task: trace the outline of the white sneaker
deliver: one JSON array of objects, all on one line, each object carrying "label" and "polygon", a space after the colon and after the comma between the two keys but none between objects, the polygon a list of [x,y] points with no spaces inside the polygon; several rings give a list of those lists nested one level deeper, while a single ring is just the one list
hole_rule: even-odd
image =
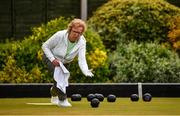
[{"label": "white sneaker", "polygon": [[51,99],[51,103],[57,105],[58,105],[59,100],[58,97],[58,96],[53,97],[52,95]]},{"label": "white sneaker", "polygon": [[59,99],[58,106],[67,107],[71,107],[72,106],[68,101],[68,99],[63,100],[65,101],[60,101]]}]

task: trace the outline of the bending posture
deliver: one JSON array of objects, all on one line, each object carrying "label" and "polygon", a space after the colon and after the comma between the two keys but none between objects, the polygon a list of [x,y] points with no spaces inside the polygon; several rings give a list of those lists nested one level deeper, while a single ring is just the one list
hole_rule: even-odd
[{"label": "bending posture", "polygon": [[[78,56],[78,63],[80,68],[82,72],[85,76],[90,76],[90,77],[94,76],[91,71],[91,70],[88,69],[88,65],[87,64],[85,55],[86,49],[86,41],[83,35],[83,31],[84,33],[86,29],[86,25],[85,22],[80,19],[74,19],[69,23],[68,28],[67,30],[62,30],[57,32],[52,36],[44,43],[43,42],[42,48],[44,53],[43,60],[48,67],[49,71],[54,75],[55,67],[60,67],[60,63],[62,63],[66,68],[66,65],[70,63],[75,57],[76,56]],[[51,101],[53,104],[57,104],[59,106],[63,106],[67,107],[72,105],[68,102],[66,92],[65,92],[61,89],[57,87],[57,82],[58,81],[54,80],[54,84],[51,88],[50,90],[51,96]],[[61,74],[60,77],[61,79]]]}]

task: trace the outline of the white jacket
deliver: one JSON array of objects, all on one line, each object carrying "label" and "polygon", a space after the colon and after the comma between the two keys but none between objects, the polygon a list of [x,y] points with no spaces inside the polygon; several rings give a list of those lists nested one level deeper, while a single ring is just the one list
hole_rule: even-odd
[{"label": "white jacket", "polygon": [[83,35],[81,36],[80,37],[77,43],[70,53],[69,53],[68,57],[65,57],[68,45],[68,34],[67,30],[61,30],[63,31],[59,31],[56,33],[51,37],[44,43],[43,42],[42,48],[46,56],[51,62],[56,58],[62,62],[63,64],[66,63],[70,62],[76,57],[74,56],[78,56],[78,63],[80,68],[83,73],[83,74],[87,76],[90,70],[89,71],[88,66],[87,64],[85,55],[86,51],[86,41]]}]

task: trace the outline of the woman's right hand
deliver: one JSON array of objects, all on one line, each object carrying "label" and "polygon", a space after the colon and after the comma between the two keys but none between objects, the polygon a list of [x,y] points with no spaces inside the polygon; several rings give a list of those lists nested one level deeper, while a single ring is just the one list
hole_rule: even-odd
[{"label": "woman's right hand", "polygon": [[52,64],[56,67],[57,66],[61,66],[59,64],[59,60],[58,59],[54,59],[52,62]]}]

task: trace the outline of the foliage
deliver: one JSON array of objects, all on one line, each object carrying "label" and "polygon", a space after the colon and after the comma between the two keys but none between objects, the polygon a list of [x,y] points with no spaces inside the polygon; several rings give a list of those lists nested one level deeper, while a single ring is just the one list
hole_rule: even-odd
[{"label": "foliage", "polygon": [[169,42],[172,47],[174,50],[175,51],[179,54],[180,57],[180,16],[177,17],[173,18],[172,23],[170,30],[168,34]]},{"label": "foliage", "polygon": [[105,64],[105,63],[107,59],[107,57],[106,52],[103,51],[98,48],[96,48],[96,50],[89,53],[89,55],[88,59],[90,63],[90,66],[95,69],[96,68],[100,66],[106,65]]},{"label": "foliage", "polygon": [[[42,56],[43,52],[42,53],[41,46],[44,41],[45,41],[56,32],[63,29],[66,29],[68,24],[71,20],[73,18],[67,18],[61,17],[51,21],[46,24],[42,24],[40,27],[36,27],[32,29],[32,35],[26,37],[21,41],[17,41],[11,42],[1,43],[0,50],[0,65],[1,69],[0,72],[1,76],[0,77],[0,83],[4,82],[9,83],[14,82],[12,83],[27,82],[52,82],[52,78],[50,74],[47,70],[47,66],[43,64],[42,60]],[[86,31],[85,36],[87,40],[87,59],[92,59],[90,54],[94,53],[95,52],[96,52],[98,48],[100,52],[104,53],[104,61],[107,59],[105,49],[99,35],[95,32],[89,29]],[[95,75],[94,80],[96,80],[96,77],[99,77],[99,80],[106,80],[107,77],[108,72],[107,68],[108,66],[107,62],[104,62],[106,64],[104,65],[100,65],[98,66],[92,63],[97,62],[97,61],[90,60],[89,64],[93,67]],[[85,78],[79,70],[77,62],[74,61],[71,68],[71,74],[73,78],[69,81],[78,82],[86,82],[83,80],[79,80],[78,75],[79,77],[79,74],[75,72],[80,72],[80,75],[84,78]],[[101,64],[101,56],[102,55],[96,54],[92,57],[96,57],[99,62],[98,64]],[[102,79],[101,79],[99,74],[100,74],[99,70],[103,70],[102,71],[106,76]],[[12,61],[12,63],[9,62]],[[88,81],[88,79],[85,80]]]},{"label": "foliage", "polygon": [[142,43],[138,44],[137,42],[130,42],[129,44],[125,45],[119,44],[117,49],[111,56],[112,67],[116,67],[112,70],[116,69],[116,75],[114,75],[114,81],[117,82],[152,82],[161,83],[172,82],[176,83],[180,82],[180,60],[177,55],[172,52],[166,48],[161,46],[156,43]]},{"label": "foliage", "polygon": [[160,41],[158,42],[164,41],[168,38],[167,37],[170,25],[170,20],[172,16],[175,16],[180,14],[180,9],[174,6],[163,0],[111,0],[105,4],[97,10],[94,14],[88,21],[89,24],[91,28],[92,28],[99,33],[103,40],[104,44],[108,49],[115,50],[116,46],[119,42],[126,43],[130,40],[143,41]]},{"label": "foliage", "polygon": [[12,83],[28,83],[43,82],[42,76],[43,77],[38,67],[36,66],[29,72],[26,71],[24,67],[19,68],[18,66],[17,68],[16,61],[12,56],[8,56],[6,60],[6,64],[3,66],[3,70],[1,72],[0,70],[1,79],[0,77],[0,82],[7,83],[11,82]]}]

